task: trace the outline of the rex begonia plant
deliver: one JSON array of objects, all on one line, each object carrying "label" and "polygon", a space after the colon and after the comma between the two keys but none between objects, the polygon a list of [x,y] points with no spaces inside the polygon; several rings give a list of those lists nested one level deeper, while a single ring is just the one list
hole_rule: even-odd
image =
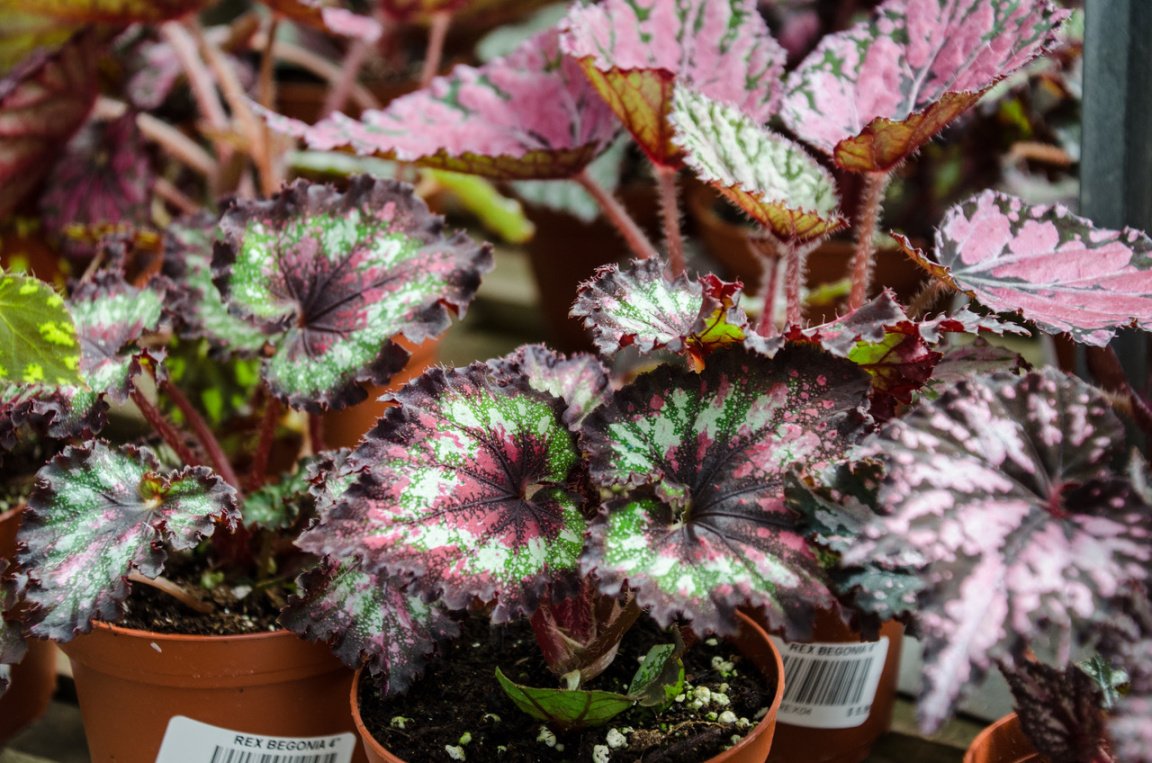
[{"label": "rex begonia plant", "polygon": [[[314,516],[308,477],[337,455],[323,453],[321,414],[363,400],[365,384],[382,384],[405,365],[408,353],[394,342],[400,336],[416,344],[439,334],[467,307],[491,261],[490,248],[448,231],[406,185],[360,176],[344,190],[298,181],[267,201],[232,201],[218,221],[204,215],[177,222],[169,233],[163,273],[143,274],[135,285],[125,279],[126,247],[105,242],[104,265],[84,275],[65,300],[36,279],[5,275],[0,293],[5,319],[0,349],[29,342],[29,333],[57,352],[27,357],[5,374],[3,415],[16,440],[22,427],[41,427],[63,447],[39,472],[19,534],[21,547],[0,627],[4,663],[18,658],[22,635],[66,641],[91,629],[94,620],[113,621],[123,616],[132,585],[152,586],[202,614],[221,602],[243,600],[274,615],[285,601],[289,579],[312,563],[289,543]],[[212,415],[183,383],[197,381],[188,371],[188,345],[201,347],[223,366],[259,362],[247,396]],[[107,402],[133,402],[151,429],[131,442],[105,428]],[[284,429],[286,408],[303,412],[303,427]]]}]

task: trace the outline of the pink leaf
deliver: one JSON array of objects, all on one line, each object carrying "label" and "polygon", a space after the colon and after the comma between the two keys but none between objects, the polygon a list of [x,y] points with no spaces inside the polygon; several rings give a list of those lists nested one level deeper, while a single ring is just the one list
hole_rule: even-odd
[{"label": "pink leaf", "polygon": [[1069,15],[1048,0],[887,0],[870,20],[825,38],[789,77],[781,116],[793,133],[857,171],[887,171],[910,155],[968,107],[994,82],[1025,64],[1056,42],[1055,29]]}]

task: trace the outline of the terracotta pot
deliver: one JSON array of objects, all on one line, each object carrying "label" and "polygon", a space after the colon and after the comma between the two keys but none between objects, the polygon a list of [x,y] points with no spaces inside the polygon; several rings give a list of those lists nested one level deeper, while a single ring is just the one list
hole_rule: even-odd
[{"label": "terracotta pot", "polygon": [[88,746],[93,760],[126,763],[162,763],[211,759],[215,748],[261,753],[304,750],[349,751],[335,760],[364,760],[353,735],[353,725],[344,703],[353,675],[323,645],[307,642],[286,631],[228,636],[187,636],[138,631],[97,622],[93,631],[60,646],[71,661]]},{"label": "terracotta pot", "polygon": [[[28,646],[28,651],[21,663],[13,668],[9,688],[0,700],[0,747],[20,730],[40,717],[46,710],[55,691],[56,683],[56,648],[50,641],[32,640]],[[20,507],[0,514],[0,558],[13,559],[16,551],[16,534],[22,511]]]},{"label": "terracotta pot", "polygon": [[[784,690],[783,666],[781,656],[764,630],[751,619],[740,612],[741,623],[739,632],[732,640],[739,651],[752,662],[775,688],[774,698],[765,716],[740,742],[722,753],[709,759],[704,763],[763,763],[772,746],[777,714]],[[358,699],[359,683],[364,671],[357,670],[351,689],[350,698],[353,720],[363,742],[369,763],[406,763],[379,744],[365,726],[361,717]]]},{"label": "terracotta pot", "polygon": [[1021,729],[1017,715],[1013,713],[1000,719],[982,731],[972,742],[963,759],[963,763],[1046,763],[1047,759],[1036,751]]},{"label": "terracotta pot", "polygon": [[412,355],[403,370],[396,374],[387,385],[369,386],[367,399],[359,404],[337,411],[330,412],[324,415],[324,438],[326,447],[354,447],[363,435],[372,429],[379,418],[390,405],[379,401],[379,397],[387,392],[396,390],[437,362],[439,357],[440,338],[430,339],[417,346],[399,337],[394,340]]},{"label": "terracotta pot", "polygon": [[[700,239],[711,257],[726,269],[730,278],[738,278],[745,284],[747,293],[754,294],[762,276],[760,262],[749,252],[748,235],[751,228],[724,220],[715,210],[718,197],[710,188],[699,183],[691,183],[686,188],[687,209]],[[925,278],[923,271],[898,249],[882,249],[877,252],[872,292],[877,294],[883,286],[891,287],[902,301],[906,301],[915,296]],[[824,243],[808,256],[807,285],[810,289],[848,277],[853,256],[853,243],[841,240],[831,240]],[[809,307],[806,313],[810,320],[830,319],[836,316],[836,304],[823,307]]]},{"label": "terracotta pot", "polygon": [[[848,627],[833,612],[823,611],[815,617],[812,643],[802,645],[806,648],[816,647],[816,655],[822,645],[860,645],[867,648],[860,656],[850,655],[845,660],[857,660],[855,666],[865,665],[864,654],[881,654],[883,640],[887,638],[887,650],[870,707],[865,688],[856,706],[842,705],[839,712],[827,705],[820,707],[812,703],[805,703],[795,696],[786,696],[777,726],[776,739],[769,759],[770,763],[859,763],[867,758],[873,745],[890,727],[897,683],[904,627],[901,623],[889,622],[881,625],[880,642],[863,642],[859,633]],[[806,655],[798,652],[794,658],[791,646],[785,645],[782,650],[792,673],[785,676],[791,694],[802,692],[810,677],[815,678],[816,673],[807,673],[802,663]],[[810,723],[797,715],[806,708],[822,715]],[[863,684],[874,677],[867,673],[857,672],[850,674]],[[825,686],[827,698],[838,684],[828,681]],[[790,706],[790,700],[796,700],[795,706]]]}]

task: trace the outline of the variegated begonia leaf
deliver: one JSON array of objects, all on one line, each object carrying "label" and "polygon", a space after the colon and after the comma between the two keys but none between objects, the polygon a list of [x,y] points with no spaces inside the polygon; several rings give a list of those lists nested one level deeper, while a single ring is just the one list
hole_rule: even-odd
[{"label": "variegated begonia leaf", "polygon": [[492,266],[490,246],[474,244],[464,233],[445,235],[441,218],[433,216],[407,185],[359,175],[343,194],[331,187],[297,181],[268,201],[235,201],[219,223],[224,241],[216,246],[212,270],[231,310],[267,332],[275,349],[262,371],[273,393],[293,406],[314,412],[351,405],[367,397],[361,383],[383,384],[406,364],[408,353],[390,339],[398,334],[417,344],[446,330],[452,314],[462,314],[478,288],[481,274]]},{"label": "variegated begonia leaf", "polygon": [[56,51],[38,50],[9,71],[0,81],[0,219],[9,216],[23,198],[49,171],[62,146],[85,120],[97,97],[97,46],[91,31],[78,34]]},{"label": "variegated begonia leaf", "polygon": [[[1146,587],[1121,598],[1119,607],[1113,609],[1115,628],[1105,632],[1108,660],[1127,673],[1128,680],[1123,695],[1109,713],[1108,728],[1116,760],[1135,763],[1149,763],[1152,759],[1152,725],[1147,720],[1152,717],[1152,603]],[[1137,453],[1129,467],[1140,492],[1147,492],[1147,464]]]},{"label": "variegated begonia leaf", "polygon": [[610,145],[619,128],[610,110],[604,105],[575,65],[561,55],[555,29],[532,38],[511,54],[478,68],[458,66],[448,75],[436,78],[427,88],[392,101],[385,110],[363,112],[359,121],[337,113],[313,126],[264,112],[271,128],[304,139],[311,148],[322,150],[345,148],[360,154],[391,158],[425,166],[502,179],[564,178],[577,174]]},{"label": "variegated begonia leaf", "polygon": [[46,229],[83,254],[91,254],[94,247],[105,234],[114,231],[130,231],[149,222],[152,187],[155,177],[132,111],[108,122],[90,121],[72,140],[49,176],[46,189],[40,200],[42,216]]},{"label": "variegated begonia leaf", "polygon": [[81,351],[74,322],[61,296],[50,285],[31,276],[0,274],[0,385],[21,384],[43,384],[49,387],[81,383],[79,372]]},{"label": "variegated begonia leaf", "polygon": [[602,402],[608,390],[610,381],[608,370],[597,357],[582,352],[567,357],[542,345],[526,345],[491,364],[494,371],[525,379],[533,389],[560,398],[567,405],[563,420],[570,425],[576,424]]},{"label": "variegated begonia leaf", "polygon": [[151,451],[129,447],[116,448],[98,440],[82,448],[68,447],[41,470],[18,535],[24,548],[19,555],[19,565],[30,573],[22,598],[31,606],[24,618],[30,634],[63,642],[90,629],[92,619],[115,620],[129,591],[125,577],[133,571],[151,579],[161,574],[167,556],[166,545],[178,550],[193,548],[220,526],[230,530],[238,518],[236,491],[206,467],[187,467],[175,472],[164,472]]},{"label": "variegated begonia leaf", "polygon": [[[876,494],[883,471],[878,462],[867,460],[838,463],[818,472],[794,470],[786,476],[785,495],[788,506],[802,517],[805,536],[837,556],[851,548],[865,525],[875,517]],[[876,627],[883,622],[904,617],[915,611],[917,594],[923,585],[915,574],[903,569],[888,569],[874,564],[849,566],[825,561],[830,579],[841,601],[848,603],[855,614],[871,616],[858,625]]]},{"label": "variegated begonia leaf", "polygon": [[68,302],[82,346],[81,371],[88,388],[96,394],[107,394],[121,401],[128,395],[132,374],[138,371],[137,360],[143,350],[136,344],[143,334],[158,329],[164,310],[164,292],[157,287],[136,288],[112,272],[103,272],[77,286]]},{"label": "variegated begonia leaf", "polygon": [[581,435],[594,481],[621,494],[592,530],[584,569],[595,569],[610,594],[626,580],[642,606],[662,625],[682,613],[698,632],[734,633],[736,606],[764,607],[769,623],[797,640],[810,634],[812,610],[831,606],[833,599],[814,550],[803,538],[797,515],[784,504],[784,477],[790,468],[806,465],[816,467],[840,458],[861,432],[864,419],[859,410],[869,389],[866,375],[852,364],[811,348],[788,348],[771,360],[736,348],[715,354],[702,374],[666,365],[633,381],[585,421]]},{"label": "variegated begonia leaf", "polygon": [[1021,373],[1032,368],[1019,354],[1001,346],[991,344],[981,337],[977,337],[972,343],[946,351],[934,368],[929,383],[930,388],[950,385],[967,376],[1000,372]]},{"label": "variegated begonia leaf", "polygon": [[0,558],[0,698],[4,694],[9,684],[10,671],[9,666],[19,663],[23,658],[26,652],[27,646],[20,629],[18,625],[5,619],[5,614],[9,612],[12,607],[10,600],[10,589],[5,576],[9,563],[8,559]]},{"label": "variegated begonia leaf", "polygon": [[762,128],[758,122],[734,106],[714,100],[683,86],[677,86],[674,91],[669,119],[675,132],[674,142],[684,153],[684,161],[694,173],[782,241],[801,242],[820,238],[845,226],[847,221],[839,214],[835,180],[829,171],[823,167],[798,144]]},{"label": "variegated begonia leaf", "polygon": [[177,221],[166,229],[163,271],[173,284],[170,296],[172,315],[182,338],[206,338],[216,351],[227,356],[248,356],[260,354],[268,340],[264,331],[230,312],[213,280],[212,266],[215,220],[206,213]]},{"label": "variegated begonia leaf", "polygon": [[1073,663],[1059,669],[1042,663],[1024,660],[1015,665],[1001,667],[1014,697],[1021,728],[1039,752],[1051,763],[1103,763],[1114,760],[1108,752],[1101,692],[1091,677]]},{"label": "variegated begonia leaf", "polygon": [[786,52],[772,37],[753,0],[607,0],[601,4],[575,6],[564,21],[561,42],[564,52],[579,62],[588,78],[647,154],[657,165],[676,166],[680,160],[680,149],[674,144],[672,128],[668,118],[675,84],[684,84],[714,100],[732,105],[763,124],[777,111]]},{"label": "variegated begonia leaf", "polygon": [[915,569],[926,585],[919,598],[919,625],[925,648],[925,686],[920,704],[921,721],[930,729],[944,720],[964,688],[976,682],[996,659],[1012,660],[1037,636],[1048,631],[1084,644],[1109,616],[1109,601],[1133,580],[1147,580],[1152,559],[1152,513],[1128,480],[1111,470],[1124,455],[1124,428],[1100,393],[1078,380],[1050,368],[1018,378],[1007,374],[968,378],[891,423],[861,449],[884,463],[886,474],[877,500],[890,514],[873,520],[843,557],[846,563]]},{"label": "variegated begonia leaf", "polygon": [[740,293],[739,284],[725,282],[711,275],[693,282],[683,274],[672,279],[665,276],[663,263],[651,259],[634,261],[623,267],[615,264],[599,267],[592,279],[580,287],[570,315],[581,319],[592,334],[596,349],[608,356],[625,347],[634,346],[643,354],[662,349],[684,354],[696,368],[702,368],[711,352],[728,344],[740,344],[749,330],[747,316],[735,305]]},{"label": "variegated begonia leaf", "polygon": [[395,403],[353,454],[353,464],[363,464],[364,471],[339,504],[329,510],[323,524],[304,533],[299,542],[302,548],[338,558],[361,557],[368,572],[414,576],[420,587],[438,592],[449,608],[463,608],[476,598],[498,602],[493,616],[497,622],[529,607],[541,588],[554,576],[576,569],[586,524],[580,478],[583,464],[573,436],[563,422],[564,405],[561,400],[532,389],[526,381],[477,363],[463,370],[432,369],[391,396]]},{"label": "variegated begonia leaf", "polygon": [[405,691],[421,672],[426,659],[438,642],[458,636],[459,628],[455,621],[449,618],[439,602],[425,602],[420,595],[406,591],[399,580],[367,574],[356,560],[335,561],[326,560],[297,581],[300,593],[280,616],[280,624],[306,638],[328,644],[335,655],[351,668],[367,664],[383,694],[390,695]]},{"label": "variegated begonia leaf", "polygon": [[888,0],[876,10],[872,18],[824,39],[789,76],[781,116],[793,134],[835,158],[839,166],[857,171],[887,172],[903,161],[970,107],[996,81],[1029,62],[1056,41],[1056,28],[1069,13],[1048,0]]},{"label": "variegated begonia leaf", "polygon": [[944,283],[970,294],[993,311],[1017,312],[1049,334],[1067,333],[1080,343],[1105,347],[1118,328],[1132,325],[1152,329],[1152,238],[1131,228],[1118,231],[1099,228],[1060,205],[1028,205],[1019,199],[988,190],[948,210],[936,234],[935,263],[906,245],[906,251]]},{"label": "variegated begonia leaf", "polygon": [[1152,759],[1152,724],[1148,723],[1152,715],[1152,693],[1133,693],[1121,699],[1115,710],[1111,713],[1108,726],[1115,759],[1131,763],[1149,763]]}]

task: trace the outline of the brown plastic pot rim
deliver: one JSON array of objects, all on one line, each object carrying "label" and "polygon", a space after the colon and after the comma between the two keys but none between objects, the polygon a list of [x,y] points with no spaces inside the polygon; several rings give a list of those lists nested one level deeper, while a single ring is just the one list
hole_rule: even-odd
[{"label": "brown plastic pot rim", "polygon": [[[134,629],[96,621],[91,633],[60,644],[60,648],[71,659],[97,672],[129,678],[144,683],[159,685],[179,685],[193,674],[197,680],[218,687],[287,682],[347,669],[324,645],[306,641],[286,629],[246,634],[214,635],[171,634]],[[106,645],[109,639],[123,639],[129,647],[109,653]]]},{"label": "brown plastic pot rim", "polygon": [[[784,669],[782,656],[769,636],[757,623],[742,612],[736,611],[740,622],[739,633],[732,640],[748,640],[765,645],[769,648],[776,672],[776,684],[773,700],[763,718],[736,744],[704,763],[719,763],[736,756],[753,743],[755,738],[765,733],[769,733],[775,724],[784,693]],[[366,746],[377,756],[387,761],[405,762],[391,753],[376,740],[366,727],[361,717],[359,703],[359,685],[365,670],[363,666],[356,670],[350,692],[350,702],[354,724],[358,733]]]}]

